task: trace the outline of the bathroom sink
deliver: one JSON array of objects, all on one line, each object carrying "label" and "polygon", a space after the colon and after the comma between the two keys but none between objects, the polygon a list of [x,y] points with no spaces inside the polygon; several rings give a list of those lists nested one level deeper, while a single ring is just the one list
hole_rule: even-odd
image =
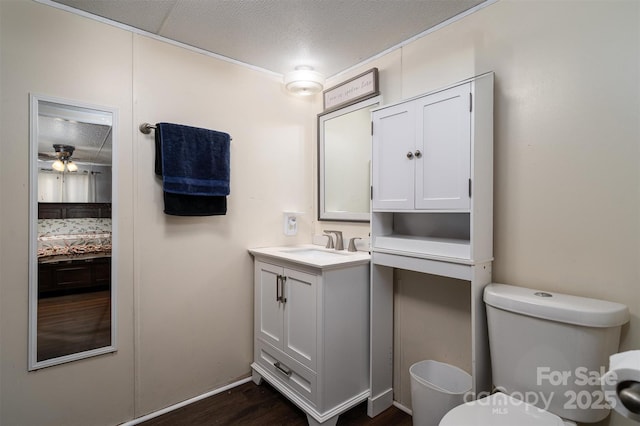
[{"label": "bathroom sink", "polygon": [[343,251],[333,251],[325,250],[317,248],[296,248],[292,249],[285,249],[280,251],[290,254],[303,257],[321,259],[332,259],[336,257],[347,256],[355,253]]},{"label": "bathroom sink", "polygon": [[370,259],[369,253],[360,251],[356,252],[349,252],[346,250],[338,251],[331,249],[327,249],[322,246],[307,244],[296,246],[288,246],[257,248],[248,250],[253,254],[265,256],[294,263],[320,268],[331,268],[342,267],[360,263],[367,263]]}]

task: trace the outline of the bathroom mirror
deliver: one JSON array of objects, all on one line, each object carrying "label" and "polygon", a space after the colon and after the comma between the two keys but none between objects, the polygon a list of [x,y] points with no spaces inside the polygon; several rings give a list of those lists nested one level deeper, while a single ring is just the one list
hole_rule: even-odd
[{"label": "bathroom mirror", "polygon": [[371,110],[380,104],[380,95],[357,103],[347,107],[318,116],[318,220],[366,222],[370,221],[370,173],[371,151]]},{"label": "bathroom mirror", "polygon": [[112,256],[117,234],[112,215],[115,198],[113,194],[113,156],[116,110],[32,94],[30,98],[30,243],[29,288],[29,371],[58,364],[116,351],[115,302],[115,269]]}]

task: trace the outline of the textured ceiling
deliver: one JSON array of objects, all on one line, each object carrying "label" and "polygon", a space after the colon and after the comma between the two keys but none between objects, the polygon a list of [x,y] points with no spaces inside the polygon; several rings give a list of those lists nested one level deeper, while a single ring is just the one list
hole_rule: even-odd
[{"label": "textured ceiling", "polygon": [[40,100],[38,104],[38,159],[50,162],[57,159],[54,144],[69,145],[74,147],[72,160],[78,163],[110,165],[112,161],[112,113]]},{"label": "textured ceiling", "polygon": [[72,159],[77,162],[92,164],[111,164],[111,139],[111,126],[61,120],[57,118],[39,116],[39,135],[38,142],[39,160],[52,160],[56,159],[54,144],[70,145],[74,147]]},{"label": "textured ceiling", "polygon": [[51,0],[58,3],[142,30],[146,32],[202,49],[243,63],[279,74],[285,74],[299,65],[311,66],[328,78],[360,63],[482,3],[490,3],[495,0]]}]

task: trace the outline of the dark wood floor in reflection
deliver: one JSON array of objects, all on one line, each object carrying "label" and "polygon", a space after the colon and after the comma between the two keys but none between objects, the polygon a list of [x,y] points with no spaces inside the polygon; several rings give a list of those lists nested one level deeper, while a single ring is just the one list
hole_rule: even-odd
[{"label": "dark wood floor in reflection", "polygon": [[110,291],[100,291],[44,298],[38,300],[38,320],[37,359],[40,361],[111,345],[111,324]]},{"label": "dark wood floor in reflection", "polygon": [[[306,415],[288,400],[265,382],[257,387],[252,381],[223,393],[210,397],[142,423],[143,426],[201,426],[218,425],[277,426],[307,426]],[[337,421],[339,426],[351,425],[392,426],[412,426],[412,417],[393,406],[374,418],[369,418],[366,413],[367,401],[342,414]]]}]

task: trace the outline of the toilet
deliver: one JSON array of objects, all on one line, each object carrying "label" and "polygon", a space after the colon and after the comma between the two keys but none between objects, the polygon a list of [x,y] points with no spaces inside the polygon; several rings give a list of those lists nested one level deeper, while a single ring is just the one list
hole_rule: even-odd
[{"label": "toilet", "polygon": [[548,292],[502,284],[493,283],[486,286],[484,290],[494,391],[488,396],[478,395],[478,399],[453,408],[440,421],[439,426],[567,426],[582,423],[594,423],[603,419],[610,413],[600,383],[600,378],[606,371],[609,356],[618,350],[621,326],[630,320],[628,308],[622,304],[588,298]]}]

